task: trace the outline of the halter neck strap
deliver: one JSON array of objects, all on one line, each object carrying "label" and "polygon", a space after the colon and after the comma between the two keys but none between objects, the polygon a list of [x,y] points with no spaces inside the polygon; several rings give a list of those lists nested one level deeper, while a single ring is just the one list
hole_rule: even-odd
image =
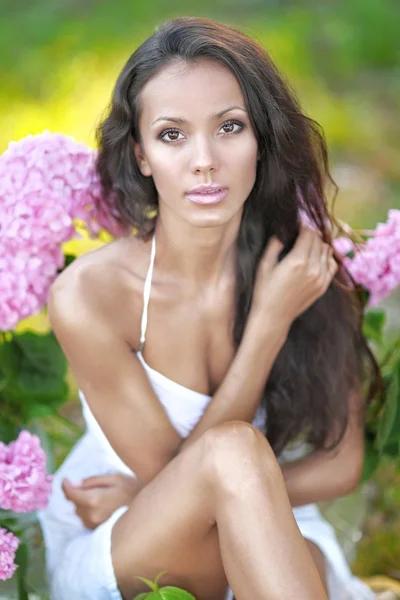
[{"label": "halter neck strap", "polygon": [[153,271],[156,251],[156,245],[155,232],[153,235],[152,242],[150,262],[144,286],[143,303],[143,310],[141,322],[140,352],[142,352],[144,347],[148,318],[148,307],[150,296]]}]

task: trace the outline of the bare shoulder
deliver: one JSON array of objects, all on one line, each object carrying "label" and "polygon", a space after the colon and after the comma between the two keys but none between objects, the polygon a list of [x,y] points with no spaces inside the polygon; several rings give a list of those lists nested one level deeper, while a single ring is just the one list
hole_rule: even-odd
[{"label": "bare shoulder", "polygon": [[122,318],[129,314],[121,308],[130,307],[130,315],[135,321],[135,306],[140,303],[146,269],[149,258],[149,243],[139,239],[131,237],[118,240],[79,257],[60,274],[51,287],[49,302],[49,316],[53,327],[57,330],[57,321],[61,319],[70,326],[74,324],[79,327],[93,319],[103,318],[112,319],[114,328]]}]

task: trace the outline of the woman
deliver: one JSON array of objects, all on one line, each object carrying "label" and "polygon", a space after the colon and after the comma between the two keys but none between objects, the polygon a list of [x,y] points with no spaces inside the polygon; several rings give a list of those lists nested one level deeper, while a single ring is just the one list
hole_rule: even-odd
[{"label": "woman", "polygon": [[[313,503],[348,493],[358,485],[363,461],[363,401],[360,384],[365,356],[374,368],[359,329],[360,317],[343,284],[346,276],[333,255],[324,188],[329,177],[325,144],[314,122],[306,118],[269,58],[258,45],[238,31],[206,19],[184,18],[168,22],[132,54],[117,80],[109,113],[98,129],[99,153],[97,166],[110,210],[116,209],[124,226],[137,228],[138,236],[121,239],[81,258],[64,271],[53,286],[48,311],[55,332],[76,375],[88,429],[55,476],[53,497],[41,520],[47,546],[47,562],[53,599],[130,599],[146,588],[135,575],[152,578],[165,569],[161,582],[186,588],[200,600],[244,599],[351,600],[374,597],[349,571],[331,529]],[[300,441],[302,457],[287,459],[295,441]]]}]

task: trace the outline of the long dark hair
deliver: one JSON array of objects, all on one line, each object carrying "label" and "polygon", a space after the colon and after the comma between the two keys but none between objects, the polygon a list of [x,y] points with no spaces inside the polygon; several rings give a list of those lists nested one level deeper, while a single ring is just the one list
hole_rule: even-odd
[{"label": "long dark hair", "polygon": [[[264,49],[247,36],[234,28],[203,18],[186,17],[168,21],[136,50],[128,60],[117,80],[108,114],[97,129],[98,153],[97,168],[109,208],[116,209],[123,225],[136,227],[139,235],[146,239],[154,230],[156,218],[148,212],[157,206],[157,193],[152,178],[141,176],[133,150],[132,139],[141,142],[138,124],[141,107],[140,93],[146,83],[165,66],[176,60],[191,62],[206,58],[218,61],[234,74],[241,88],[258,144],[259,158],[255,184],[245,204],[237,240],[235,308],[232,337],[235,348],[239,346],[251,305],[254,283],[260,258],[271,236],[276,234],[284,244],[284,253],[290,250],[298,234],[303,214],[321,231],[324,241],[331,243],[331,219],[327,206],[327,186],[335,193],[335,186],[329,173],[327,150],[322,131],[317,123],[303,114],[297,99]],[[273,366],[263,396],[263,402],[267,410],[266,434],[275,452],[279,454],[288,442],[300,435],[306,438],[315,448],[332,449],[341,441],[348,421],[350,394],[364,392],[366,406],[379,380],[379,369],[361,333],[362,308],[345,284],[350,281],[338,256],[340,269],[326,293],[292,324],[288,337]]]}]

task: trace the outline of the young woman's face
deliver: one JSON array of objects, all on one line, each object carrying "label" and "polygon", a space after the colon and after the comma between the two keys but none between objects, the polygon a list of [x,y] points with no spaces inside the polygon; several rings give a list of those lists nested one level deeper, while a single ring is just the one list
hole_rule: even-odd
[{"label": "young woman's face", "polygon": [[[226,68],[211,60],[203,60],[196,64],[174,63],[165,68],[146,84],[141,94],[141,113],[139,121],[142,145],[134,144],[136,158],[143,176],[152,176],[159,195],[160,211],[168,210],[196,227],[218,226],[228,222],[235,215],[240,217],[244,203],[255,183],[257,160],[257,143],[246,108],[242,92],[234,75]],[[224,198],[213,204],[198,203],[218,198],[201,196],[188,197],[189,191],[202,184],[217,184],[226,189]]]}]

